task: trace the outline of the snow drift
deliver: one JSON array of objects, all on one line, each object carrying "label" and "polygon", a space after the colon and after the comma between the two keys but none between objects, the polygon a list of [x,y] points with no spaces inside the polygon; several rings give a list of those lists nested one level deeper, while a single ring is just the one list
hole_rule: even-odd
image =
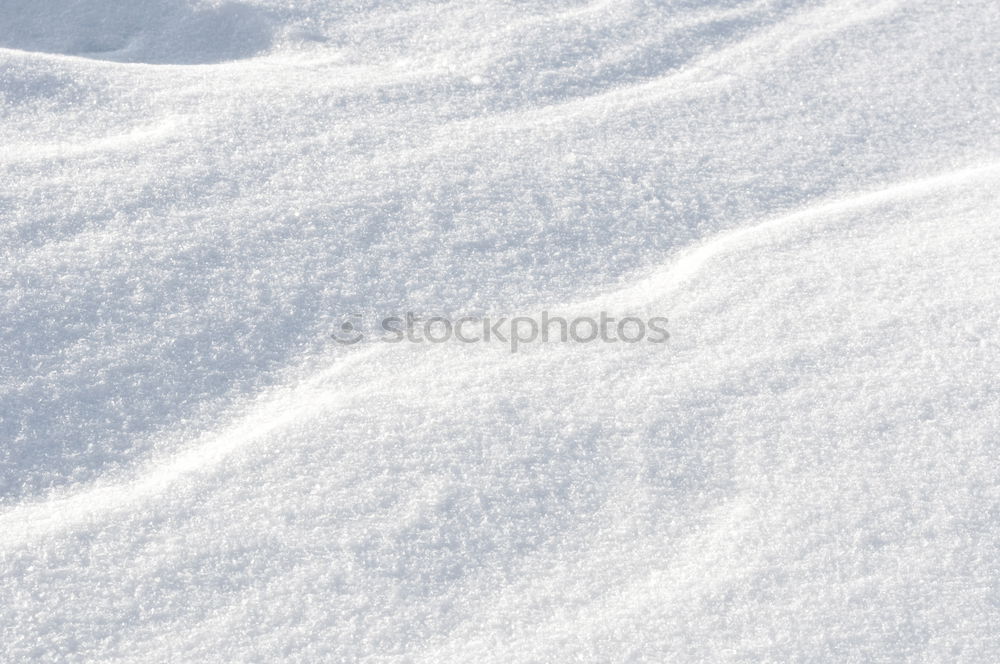
[{"label": "snow drift", "polygon": [[[462,2],[21,2],[0,5],[0,640],[4,661],[990,661],[997,648],[1000,491],[995,468],[1000,430],[1000,262],[999,8],[986,0],[955,5],[898,1]],[[523,345],[334,343],[329,334],[349,314],[531,315],[543,310],[669,317],[670,344],[551,343]]]}]

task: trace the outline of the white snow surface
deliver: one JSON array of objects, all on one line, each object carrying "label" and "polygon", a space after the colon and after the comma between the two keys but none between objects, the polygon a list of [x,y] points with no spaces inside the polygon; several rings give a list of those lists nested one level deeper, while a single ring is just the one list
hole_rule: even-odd
[{"label": "white snow surface", "polygon": [[[996,0],[452,0],[0,0],[0,662],[995,662],[1000,643],[1000,7]],[[543,311],[669,317],[669,343],[533,343],[513,353],[504,344],[335,343],[329,333],[350,313],[528,316]]]}]

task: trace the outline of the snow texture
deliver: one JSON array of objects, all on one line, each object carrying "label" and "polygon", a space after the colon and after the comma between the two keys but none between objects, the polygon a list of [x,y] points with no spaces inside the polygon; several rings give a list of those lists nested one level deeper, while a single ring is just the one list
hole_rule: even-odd
[{"label": "snow texture", "polygon": [[[1000,2],[918,0],[348,0],[0,0],[0,662],[995,662],[1000,641]],[[669,317],[669,344],[535,343],[512,352],[497,344],[336,344],[329,335],[346,314],[534,315],[541,311]]]}]

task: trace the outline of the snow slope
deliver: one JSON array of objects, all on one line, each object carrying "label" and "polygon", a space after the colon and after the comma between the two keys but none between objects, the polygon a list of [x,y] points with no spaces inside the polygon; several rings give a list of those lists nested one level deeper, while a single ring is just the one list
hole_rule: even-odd
[{"label": "snow slope", "polygon": [[[0,0],[0,562],[0,661],[614,662],[623,661],[992,661],[1000,645],[1000,294],[1000,5],[988,0],[948,4],[922,0],[741,0],[482,2],[380,1]],[[535,315],[542,311],[669,317],[670,344],[489,344],[335,344],[328,335],[347,314]]]}]

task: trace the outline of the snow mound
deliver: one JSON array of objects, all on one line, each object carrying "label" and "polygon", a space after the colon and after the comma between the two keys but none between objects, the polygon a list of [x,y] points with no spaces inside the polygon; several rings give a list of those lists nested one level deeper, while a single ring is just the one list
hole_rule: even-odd
[{"label": "snow mound", "polygon": [[3,9],[3,19],[0,23],[0,47],[57,54],[72,55],[102,60],[156,64],[202,64],[247,58],[267,50],[274,38],[266,15],[258,7],[242,2],[203,2],[194,0],[6,0]]}]

